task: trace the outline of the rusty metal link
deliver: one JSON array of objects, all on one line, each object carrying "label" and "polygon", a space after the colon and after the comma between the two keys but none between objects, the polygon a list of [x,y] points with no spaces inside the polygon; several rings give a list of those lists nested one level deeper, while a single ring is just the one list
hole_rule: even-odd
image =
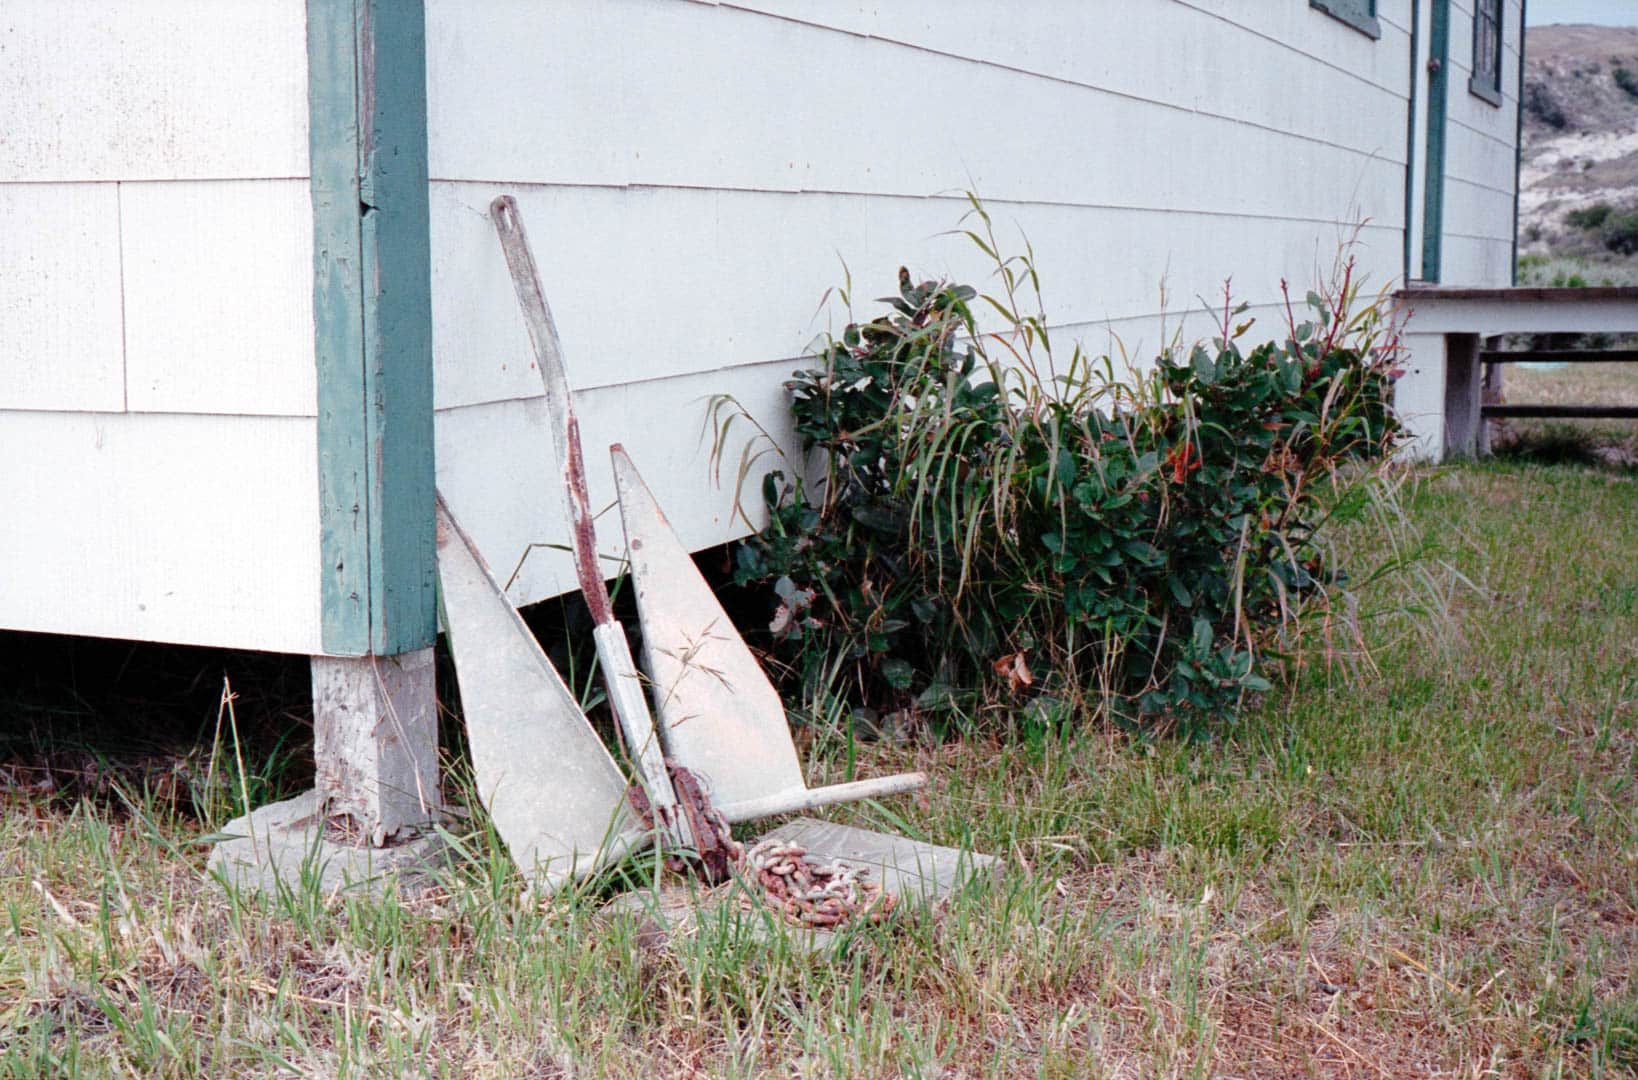
[{"label": "rusty metal link", "polygon": [[[899,897],[868,878],[870,867],[853,867],[840,860],[824,864],[798,843],[767,838],[747,850],[733,838],[726,818],[713,806],[702,780],[685,767],[671,765],[669,769],[681,812],[687,815],[703,850],[668,855],[666,868],[679,873],[694,871],[711,884],[722,883],[737,868],[747,886],[762,894],[760,902],[776,911],[787,924],[800,928],[835,930],[856,919],[875,924],[887,920],[897,907]],[[640,819],[652,826],[651,808],[641,786],[631,784],[627,797]],[[749,910],[760,903],[751,890],[741,896],[741,904]]]}]

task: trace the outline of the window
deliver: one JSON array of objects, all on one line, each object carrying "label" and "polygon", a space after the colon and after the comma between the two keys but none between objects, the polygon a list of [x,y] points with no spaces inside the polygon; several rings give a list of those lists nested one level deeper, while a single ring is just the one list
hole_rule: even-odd
[{"label": "window", "polygon": [[1310,6],[1327,14],[1347,24],[1374,39],[1381,38],[1381,32],[1376,15],[1376,0],[1310,0]]},{"label": "window", "polygon": [[1500,74],[1502,53],[1502,0],[1475,0],[1473,35],[1472,73],[1468,83],[1470,92],[1493,105],[1500,106],[1502,102]]}]

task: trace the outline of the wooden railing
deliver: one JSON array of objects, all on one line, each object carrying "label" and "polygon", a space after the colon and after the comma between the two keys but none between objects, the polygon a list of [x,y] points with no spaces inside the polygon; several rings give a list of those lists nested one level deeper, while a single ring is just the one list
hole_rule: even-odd
[{"label": "wooden railing", "polygon": [[[1481,405],[1481,416],[1486,419],[1517,418],[1619,419],[1638,419],[1638,405],[1596,404],[1489,403]],[[1638,349],[1580,350],[1543,350],[1483,350],[1477,355],[1482,364],[1530,362],[1537,363],[1587,363],[1638,362]]]},{"label": "wooden railing", "polygon": [[[1482,453],[1486,448],[1487,419],[1530,416],[1633,418],[1638,412],[1630,406],[1585,404],[1565,405],[1483,404],[1486,364],[1499,365],[1522,361],[1578,363],[1638,361],[1638,350],[1630,347],[1638,333],[1638,286],[1556,287],[1456,287],[1420,284],[1395,292],[1395,305],[1409,316],[1405,325],[1405,375],[1395,386],[1395,405],[1418,438],[1414,452],[1433,457]],[[1597,352],[1560,348],[1500,353],[1493,348],[1508,334],[1603,335],[1624,347]]]}]

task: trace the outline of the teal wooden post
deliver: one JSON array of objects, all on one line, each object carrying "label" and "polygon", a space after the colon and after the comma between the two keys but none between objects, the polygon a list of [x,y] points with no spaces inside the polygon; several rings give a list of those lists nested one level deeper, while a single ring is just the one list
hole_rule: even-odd
[{"label": "teal wooden post", "polygon": [[436,635],[435,492],[428,213],[424,11],[421,0],[308,0],[311,183],[314,219],[314,296],[321,515],[323,642],[326,652],[338,655],[392,654],[430,646]]},{"label": "teal wooden post", "polygon": [[1424,224],[1422,262],[1422,279],[1431,282],[1440,281],[1442,244],[1442,213],[1444,190],[1446,127],[1449,74],[1450,0],[1430,0],[1429,97],[1427,109],[1427,140],[1424,195]]}]

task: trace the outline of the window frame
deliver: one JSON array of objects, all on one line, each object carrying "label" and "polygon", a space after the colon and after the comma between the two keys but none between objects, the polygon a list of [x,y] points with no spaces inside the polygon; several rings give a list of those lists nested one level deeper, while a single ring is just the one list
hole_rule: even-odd
[{"label": "window frame", "polygon": [[1376,0],[1309,0],[1309,6],[1349,26],[1374,40],[1381,39],[1382,33],[1376,11]]},{"label": "window frame", "polygon": [[[1504,56],[1505,16],[1505,0],[1474,0],[1470,76],[1467,84],[1470,93],[1493,106],[1499,107],[1503,104],[1502,85],[1502,61]],[[1479,62],[1481,55],[1481,27],[1493,14],[1494,44],[1490,57],[1490,69],[1482,79]]]}]

